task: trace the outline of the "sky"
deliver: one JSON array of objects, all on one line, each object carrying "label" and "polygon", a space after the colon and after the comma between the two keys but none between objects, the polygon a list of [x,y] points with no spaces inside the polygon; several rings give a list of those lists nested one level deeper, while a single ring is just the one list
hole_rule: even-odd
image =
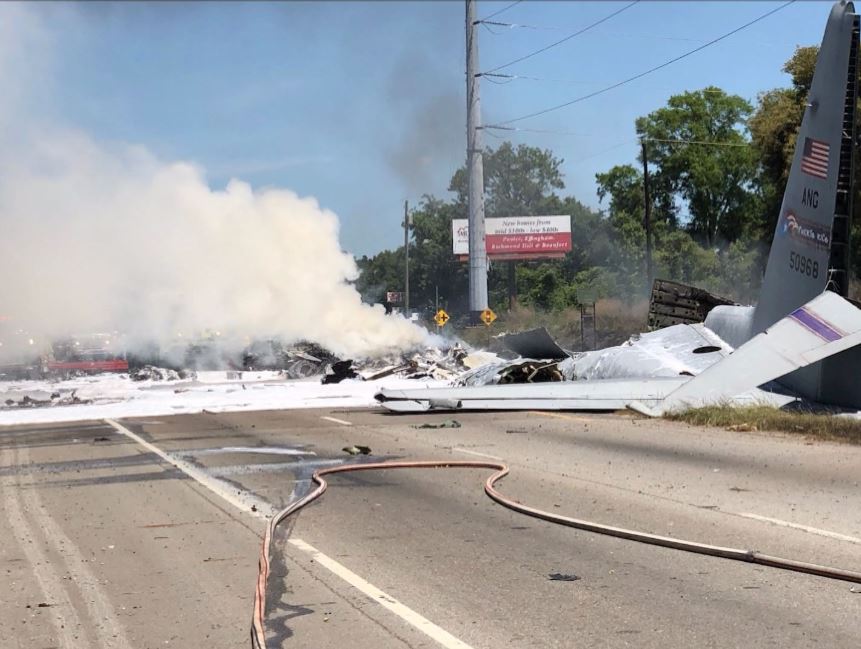
[{"label": "sky", "polygon": [[[447,198],[448,180],[465,158],[464,1],[354,2],[346,2],[0,3],[0,22],[8,11],[27,12],[35,25],[28,52],[18,53],[16,75],[26,79],[28,111],[45,121],[80,130],[100,142],[139,145],[164,161],[187,161],[201,168],[211,189],[222,189],[235,177],[257,188],[278,187],[316,198],[322,207],[339,215],[341,248],[360,256],[401,245],[403,200],[416,204],[425,193]],[[495,148],[504,139],[550,149],[564,161],[565,192],[598,209],[594,174],[637,159],[634,119],[661,107],[672,94],[713,85],[756,102],[757,93],[790,83],[781,68],[797,46],[820,43],[831,2],[795,2],[760,22],[667,68],[594,98],[515,125],[550,133],[489,131],[484,143]],[[780,2],[653,2],[642,0],[588,32],[498,72],[541,79],[498,79],[481,85],[484,124],[494,124],[568,101],[646,70],[717,37],[784,3]],[[630,2],[541,2],[526,0],[494,16],[491,20],[520,26],[486,25],[479,31],[480,69],[488,70],[539,49],[627,6]],[[478,2],[478,17],[489,16],[512,2]]]}]

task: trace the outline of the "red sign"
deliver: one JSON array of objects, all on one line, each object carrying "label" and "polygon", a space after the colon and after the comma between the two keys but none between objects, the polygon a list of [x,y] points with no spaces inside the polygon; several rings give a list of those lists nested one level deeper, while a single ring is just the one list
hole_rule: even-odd
[{"label": "red sign", "polygon": [[[487,257],[493,260],[509,260],[563,257],[572,247],[570,216],[548,216],[490,218],[485,220],[485,238]],[[453,240],[453,252],[460,260],[467,260],[469,251],[467,220],[455,218],[452,222]]]},{"label": "red sign", "polygon": [[570,231],[544,234],[486,234],[486,246],[487,254],[494,256],[505,254],[511,254],[528,255],[550,253],[564,253],[571,250],[572,241]]}]

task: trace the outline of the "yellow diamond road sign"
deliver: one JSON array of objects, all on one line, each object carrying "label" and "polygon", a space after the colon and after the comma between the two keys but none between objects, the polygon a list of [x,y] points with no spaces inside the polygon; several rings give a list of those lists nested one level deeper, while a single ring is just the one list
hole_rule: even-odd
[{"label": "yellow diamond road sign", "polygon": [[443,327],[447,323],[449,319],[449,315],[441,308],[436,314],[434,318],[435,322],[439,327]]},{"label": "yellow diamond road sign", "polygon": [[486,325],[490,325],[494,321],[495,321],[497,317],[495,313],[491,309],[487,308],[487,309],[483,310],[480,315],[481,319]]}]

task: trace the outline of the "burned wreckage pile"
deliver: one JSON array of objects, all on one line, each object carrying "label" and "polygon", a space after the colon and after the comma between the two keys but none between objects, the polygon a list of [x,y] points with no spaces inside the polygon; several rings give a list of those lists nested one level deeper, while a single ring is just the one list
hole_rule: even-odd
[{"label": "burned wreckage pile", "polygon": [[498,351],[475,350],[458,341],[448,348],[433,348],[399,357],[362,362],[338,361],[326,366],[323,383],[336,383],[345,379],[375,380],[394,375],[406,378],[430,378],[448,381],[454,387],[581,381],[600,379],[639,378],[643,379],[688,377],[697,375],[719,360],[728,356],[734,349],[702,324],[677,324],[658,331],[634,335],[621,345],[597,351],[576,352],[563,349],[543,327],[517,333],[503,333],[494,338],[492,347]]}]

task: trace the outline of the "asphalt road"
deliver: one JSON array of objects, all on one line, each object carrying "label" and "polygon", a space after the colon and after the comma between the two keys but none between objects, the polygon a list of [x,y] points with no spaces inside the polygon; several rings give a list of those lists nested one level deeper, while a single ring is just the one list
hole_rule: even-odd
[{"label": "asphalt road", "polygon": [[[80,647],[248,647],[257,559],[266,514],[306,491],[314,468],[354,460],[340,449],[355,444],[370,446],[374,459],[502,459],[513,471],[498,488],[521,502],[561,514],[661,534],[861,571],[861,448],[760,433],[740,433],[613,415],[482,413],[457,415],[461,428],[416,428],[445,421],[447,416],[391,416],[372,411],[310,410],[176,416],[120,422],[144,442],[134,441],[104,422],[0,428],[0,565],[0,631],[4,647],[76,649]],[[268,592],[267,627],[270,648],[281,647],[712,647],[859,647],[861,585],[659,548],[553,525],[501,508],[482,493],[487,469],[384,470],[333,477],[327,494],[278,530]],[[192,476],[162,461],[158,452],[186,462]]]}]

